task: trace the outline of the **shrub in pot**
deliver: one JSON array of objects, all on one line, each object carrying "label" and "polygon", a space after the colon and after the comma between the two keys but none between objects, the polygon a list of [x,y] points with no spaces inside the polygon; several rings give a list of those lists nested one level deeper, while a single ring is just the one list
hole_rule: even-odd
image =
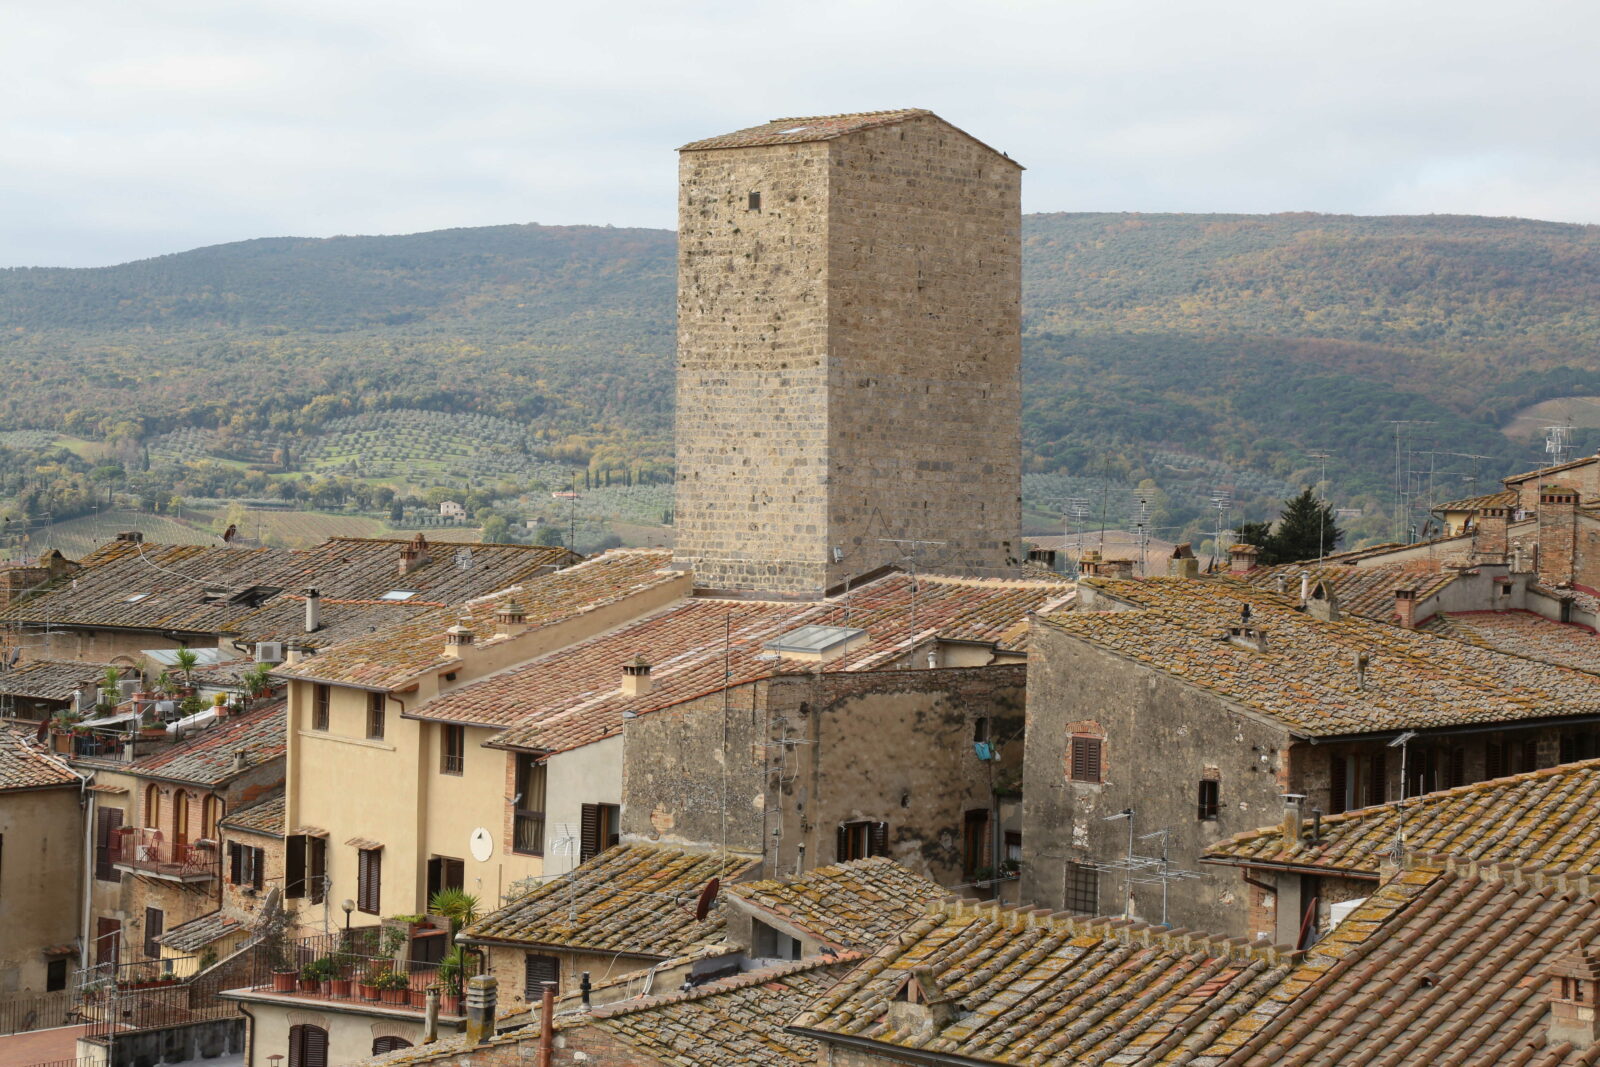
[{"label": "shrub in pot", "polygon": [[383,1003],[394,1005],[407,1005],[409,1001],[409,976],[405,973],[390,971],[383,975],[374,983],[379,990]]}]

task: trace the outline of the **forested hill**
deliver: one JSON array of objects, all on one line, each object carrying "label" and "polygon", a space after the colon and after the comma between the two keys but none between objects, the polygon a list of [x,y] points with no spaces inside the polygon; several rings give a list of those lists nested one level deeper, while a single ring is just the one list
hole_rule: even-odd
[{"label": "forested hill", "polygon": [[[1600,392],[1600,228],[1517,220],[1442,216],[1404,217],[1045,214],[1025,218],[1026,430],[1030,470],[1103,468],[1128,481],[1159,474],[1152,453],[1194,454],[1293,481],[1306,470],[1308,449],[1333,449],[1348,492],[1380,488],[1393,473],[1390,418],[1431,422],[1415,444],[1490,456],[1488,470],[1537,458],[1496,431],[1512,410],[1547,397]],[[101,269],[0,270],[0,353],[8,384],[0,398],[0,428],[67,426],[81,433],[146,432],[233,420],[302,429],[339,414],[392,407],[468,410],[532,420],[554,434],[636,435],[640,448],[664,448],[670,424],[675,239],[665,230],[515,225],[398,236],[252,240]]]}]

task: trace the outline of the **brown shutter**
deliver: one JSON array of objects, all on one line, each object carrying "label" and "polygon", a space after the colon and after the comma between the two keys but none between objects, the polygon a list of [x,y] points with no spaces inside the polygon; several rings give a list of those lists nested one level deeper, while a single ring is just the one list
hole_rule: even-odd
[{"label": "brown shutter", "polygon": [[241,846],[236,843],[230,843],[228,847],[229,857],[229,880],[231,884],[237,886],[242,884],[241,856]]},{"label": "brown shutter", "polygon": [[1331,815],[1347,811],[1348,785],[1347,764],[1346,757],[1336,754],[1330,757],[1330,794],[1329,811]]},{"label": "brown shutter", "polygon": [[531,1002],[542,996],[544,982],[552,982],[557,984],[556,990],[559,994],[559,960],[553,957],[529,953],[525,957],[525,999]]},{"label": "brown shutter", "polygon": [[1380,750],[1371,754],[1369,761],[1369,775],[1367,783],[1366,800],[1367,805],[1375,805],[1383,803],[1386,798],[1386,753]]},{"label": "brown shutter", "polygon": [[145,911],[144,934],[144,953],[149,958],[157,960],[160,956],[160,946],[156,940],[164,933],[164,914],[161,909],[146,907]]},{"label": "brown shutter", "polygon": [[365,913],[380,914],[381,860],[381,851],[374,849],[364,849],[359,851],[358,876],[358,909]]},{"label": "brown shutter", "polygon": [[1563,764],[1575,762],[1579,759],[1577,752],[1578,748],[1576,735],[1570,734],[1562,734],[1560,738],[1560,749],[1559,762]]},{"label": "brown shutter", "polygon": [[112,840],[122,825],[123,811],[115,808],[99,808],[97,812],[95,859],[96,866],[95,877],[100,880],[116,883],[121,881],[121,872],[114,867],[112,861]]},{"label": "brown shutter", "polygon": [[1485,775],[1488,780],[1504,776],[1504,748],[1500,743],[1490,742],[1486,744],[1485,763]]},{"label": "brown shutter", "polygon": [[848,853],[848,833],[845,825],[840,825],[836,831],[836,862],[843,861],[849,858]]},{"label": "brown shutter", "polygon": [[259,848],[250,848],[250,853],[252,872],[251,882],[255,889],[260,890],[264,887],[264,851]]},{"label": "brown shutter", "polygon": [[888,856],[887,822],[875,822],[870,824],[869,851],[869,856]]},{"label": "brown shutter", "polygon": [[324,899],[326,884],[326,839],[318,837],[308,838],[310,854],[308,877],[308,895],[311,904],[321,904]]},{"label": "brown shutter", "polygon": [[1519,773],[1527,773],[1538,769],[1538,753],[1536,741],[1523,741],[1520,747],[1520,765],[1518,769]]},{"label": "brown shutter", "polygon": [[1463,746],[1454,746],[1449,753],[1449,787],[1457,787],[1466,784],[1465,759],[1465,751]]},{"label": "brown shutter", "polygon": [[288,898],[302,898],[305,894],[305,878],[307,838],[303,835],[291,835],[286,841],[284,896]]},{"label": "brown shutter", "polygon": [[289,1057],[289,1067],[328,1067],[328,1036],[325,1030],[316,1026],[301,1024],[290,1028]]},{"label": "brown shutter", "polygon": [[1076,736],[1070,739],[1071,765],[1071,777],[1073,781],[1096,783],[1102,781],[1102,739],[1088,736]]},{"label": "brown shutter", "polygon": [[581,806],[581,828],[580,863],[592,859],[602,851],[599,840],[600,805],[586,803]]}]

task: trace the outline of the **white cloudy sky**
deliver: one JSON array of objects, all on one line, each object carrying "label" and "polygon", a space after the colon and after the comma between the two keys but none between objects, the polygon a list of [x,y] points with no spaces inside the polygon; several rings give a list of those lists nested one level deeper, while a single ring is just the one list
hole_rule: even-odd
[{"label": "white cloudy sky", "polygon": [[675,145],[774,117],[907,106],[929,107],[1026,164],[1026,210],[1462,212],[1600,223],[1599,4],[1592,0],[998,0],[797,0],[612,0],[554,4],[538,0],[12,0],[0,5],[0,265],[97,265],[254,236],[397,232],[511,222],[673,225]]}]

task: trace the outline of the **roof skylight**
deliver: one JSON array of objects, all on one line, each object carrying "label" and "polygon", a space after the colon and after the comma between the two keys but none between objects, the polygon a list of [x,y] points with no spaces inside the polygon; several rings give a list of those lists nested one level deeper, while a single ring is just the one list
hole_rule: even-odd
[{"label": "roof skylight", "polygon": [[409,590],[392,590],[383,594],[379,599],[383,601],[400,602],[408,600],[418,595],[417,591]]}]

